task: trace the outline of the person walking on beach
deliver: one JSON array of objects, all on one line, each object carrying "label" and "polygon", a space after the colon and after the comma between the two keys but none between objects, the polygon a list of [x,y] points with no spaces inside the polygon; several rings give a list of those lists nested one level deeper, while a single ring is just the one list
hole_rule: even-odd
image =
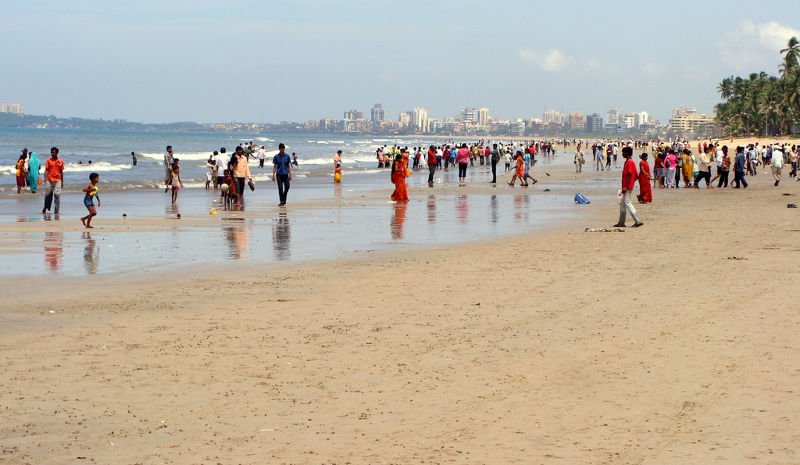
[{"label": "person walking on beach", "polygon": [[334,167],[334,183],[341,183],[342,177],[342,150],[338,150],[334,155],[333,159]]},{"label": "person walking on beach", "polygon": [[49,189],[44,200],[44,207],[42,210],[42,215],[51,209],[51,205],[54,205],[54,214],[60,214],[60,195],[63,188],[63,179],[64,165],[63,160],[58,157],[59,151],[58,147],[51,147],[51,156],[45,164],[45,178],[49,185]]},{"label": "person walking on beach", "polygon": [[698,173],[695,177],[694,182],[694,188],[698,189],[700,180],[705,180],[707,189],[712,188],[711,183],[711,152],[713,148],[712,146],[705,147],[700,155],[698,166]]},{"label": "person walking on beach", "polygon": [[631,193],[635,185],[637,177],[637,169],[635,163],[632,159],[633,149],[630,147],[624,147],[622,151],[622,155],[625,160],[623,168],[622,177],[619,221],[613,227],[626,227],[626,216],[629,211],[635,222],[634,227],[641,227],[644,223],[640,221],[635,208],[631,200]]},{"label": "person walking on beach", "polygon": [[744,147],[738,146],[736,150],[736,154],[734,162],[734,175],[733,188],[740,188],[741,184],[745,188],[749,187],[745,176],[747,161],[744,150]]},{"label": "person walking on beach", "polygon": [[774,186],[778,186],[781,180],[781,175],[782,169],[784,162],[784,155],[779,146],[775,144],[772,148],[772,156],[771,160],[772,168],[772,173],[775,180]]},{"label": "person walking on beach", "polygon": [[397,202],[406,202],[409,200],[408,196],[406,183],[405,179],[408,174],[408,164],[407,155],[403,152],[396,155],[391,168],[391,180],[395,187],[390,199]]},{"label": "person walking on beach", "polygon": [[441,157],[436,155],[438,152],[434,145],[430,145],[427,154],[427,163],[429,171],[428,182],[428,187],[433,187],[434,183],[434,175],[437,168],[440,162]]},{"label": "person walking on beach", "polygon": [[100,199],[98,194],[99,190],[98,181],[99,183],[99,174],[94,172],[89,175],[90,183],[82,190],[85,194],[84,200],[84,204],[88,211],[88,214],[80,219],[85,228],[92,228],[91,223],[92,218],[97,214],[96,208],[94,204],[94,198],[97,198],[97,207],[100,207]]},{"label": "person walking on beach", "polygon": [[[494,143],[489,153],[491,164],[492,179],[491,183],[496,185],[496,168],[497,164],[500,160],[500,152],[496,143]],[[488,146],[487,149],[488,151]]]},{"label": "person walking on beach", "polygon": [[285,145],[281,142],[278,147],[280,152],[273,157],[273,165],[272,182],[277,180],[277,184],[279,195],[279,206],[286,206],[287,196],[290,187],[292,162],[288,154],[285,153]]},{"label": "person walking on beach", "polygon": [[531,150],[525,152],[523,159],[524,159],[524,173],[522,181],[526,184],[523,185],[527,186],[528,184],[527,180],[529,179],[532,181],[531,184],[536,184],[538,181],[530,175],[530,171],[535,163],[534,152],[531,148]]},{"label": "person walking on beach", "polygon": [[459,186],[464,186],[466,177],[467,167],[471,157],[471,152],[468,147],[466,143],[463,143],[461,147],[457,152],[456,157],[456,161],[459,166]]},{"label": "person walking on beach", "polygon": [[684,183],[684,187],[687,188],[692,186],[692,182],[694,177],[693,173],[694,167],[693,159],[691,153],[688,149],[684,149],[682,156],[682,175]]},{"label": "person walking on beach", "polygon": [[164,157],[165,179],[165,194],[169,189],[169,182],[171,178],[171,172],[174,160],[173,150],[171,145],[167,145]]},{"label": "person walking on beach", "polygon": [[30,152],[28,155],[28,159],[27,166],[28,164],[27,175],[27,182],[30,188],[31,193],[37,193],[38,186],[41,182],[41,179],[39,175],[40,167],[40,161],[36,152]]},{"label": "person walking on beach", "polygon": [[258,160],[258,166],[259,168],[263,168],[266,157],[266,153],[265,146],[262,146],[256,150],[256,157]]},{"label": "person walking on beach", "polygon": [[638,181],[640,192],[637,197],[638,201],[643,204],[652,202],[652,189],[650,183],[651,178],[650,167],[648,161],[648,154],[643,152],[640,156]]},{"label": "person walking on beach", "polygon": [[172,190],[172,204],[176,204],[179,191],[183,186],[182,181],[180,177],[179,159],[173,159],[173,163],[170,176],[169,184]]},{"label": "person walking on beach", "polygon": [[512,177],[511,181],[509,182],[509,186],[514,187],[516,180],[520,178],[521,186],[526,187],[529,185],[525,182],[525,173],[524,175],[525,164],[522,152],[518,150],[515,157],[516,161],[515,173]]},{"label": "person walking on beach", "polygon": [[16,181],[17,189],[17,193],[20,194],[23,187],[25,187],[27,175],[26,168],[25,169],[27,156],[25,153],[22,153],[16,163],[15,168]]},{"label": "person walking on beach", "polygon": [[242,203],[244,198],[245,179],[253,189],[252,178],[249,166],[249,162],[247,156],[245,155],[243,147],[237,146],[234,154],[231,159],[233,163],[233,173],[236,183],[237,193],[239,196],[238,203]]}]

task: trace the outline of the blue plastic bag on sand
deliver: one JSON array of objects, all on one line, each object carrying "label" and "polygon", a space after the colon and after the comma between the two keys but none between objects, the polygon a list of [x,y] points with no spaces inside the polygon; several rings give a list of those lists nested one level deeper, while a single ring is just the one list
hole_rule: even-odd
[{"label": "blue plastic bag on sand", "polygon": [[576,204],[583,204],[583,205],[591,203],[589,199],[584,196],[580,193],[578,193],[574,196],[574,200]]}]

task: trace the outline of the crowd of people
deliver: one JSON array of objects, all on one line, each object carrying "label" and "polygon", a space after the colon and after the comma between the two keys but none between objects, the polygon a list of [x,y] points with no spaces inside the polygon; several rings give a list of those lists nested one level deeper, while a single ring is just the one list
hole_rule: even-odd
[{"label": "crowd of people", "polygon": [[[481,140],[471,143],[449,141],[438,145],[430,145],[425,152],[423,147],[380,146],[375,151],[378,168],[389,168],[394,190],[389,198],[396,202],[407,202],[409,198],[406,179],[426,164],[428,169],[427,186],[433,187],[437,170],[458,169],[458,186],[466,186],[468,168],[485,165],[491,169],[491,184],[497,184],[497,165],[502,162],[506,172],[512,171],[509,186],[515,186],[518,180],[523,188],[538,182],[531,173],[538,157],[551,157],[557,154],[557,147],[566,150],[570,145],[574,146],[573,163],[578,174],[587,160],[583,150],[590,152],[596,171],[610,171],[618,168],[618,156],[622,153],[623,165],[619,224],[624,224],[624,212],[633,215],[636,225],[641,225],[631,201],[633,184],[639,183],[638,203],[652,203],[654,189],[696,188],[748,188],[747,178],[769,168],[776,187],[781,182],[785,166],[789,168],[788,177],[798,179],[797,174],[800,145],[756,142],[731,149],[717,141],[701,141],[695,146],[684,140],[665,141],[605,140],[594,141],[561,139],[557,141],[492,142]],[[236,147],[230,157],[224,147],[214,151],[207,161],[205,189],[219,192],[226,206],[243,205],[246,188],[256,190],[249,164],[252,158],[263,168],[267,158],[266,148],[252,143]],[[38,155],[24,148],[15,165],[17,192],[28,186],[33,193],[41,184],[46,190],[43,214],[52,209],[57,215],[60,211],[60,198],[63,187],[64,164],[57,147],[52,147],[50,158],[45,161],[43,174]],[[279,206],[286,205],[293,167],[298,167],[297,154],[287,155],[285,145],[281,143],[277,154],[273,156],[272,180],[278,184]],[[171,201],[175,204],[183,184],[179,159],[174,156],[172,146],[167,146],[164,155],[164,193],[171,191]],[[90,213],[80,220],[88,228],[96,214],[95,199],[99,202],[99,174],[91,173],[89,177],[90,184],[84,188],[84,204]],[[335,183],[342,182],[342,149],[333,154],[333,178]],[[638,167],[632,158],[634,150],[640,151]],[[729,174],[732,169],[735,173],[731,181]]]}]

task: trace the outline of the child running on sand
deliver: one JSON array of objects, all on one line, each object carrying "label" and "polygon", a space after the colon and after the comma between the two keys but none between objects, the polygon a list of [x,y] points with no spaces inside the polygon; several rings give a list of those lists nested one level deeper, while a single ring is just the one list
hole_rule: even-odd
[{"label": "child running on sand", "polygon": [[82,224],[87,228],[92,228],[91,223],[92,218],[97,214],[93,199],[97,197],[97,206],[100,207],[100,199],[98,193],[99,189],[98,185],[99,179],[99,174],[94,172],[89,175],[90,183],[82,190],[85,194],[84,200],[84,204],[88,210],[89,214],[81,218]]}]

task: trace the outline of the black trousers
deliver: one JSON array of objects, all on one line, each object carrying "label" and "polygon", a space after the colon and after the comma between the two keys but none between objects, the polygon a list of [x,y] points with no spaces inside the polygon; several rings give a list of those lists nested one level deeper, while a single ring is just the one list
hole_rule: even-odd
[{"label": "black trousers", "polygon": [[434,176],[437,166],[436,164],[429,164],[428,166],[429,170],[428,183],[432,185],[433,181]]},{"label": "black trousers", "polygon": [[280,203],[285,204],[287,200],[287,196],[290,186],[289,174],[277,174],[276,177],[279,194]]}]

